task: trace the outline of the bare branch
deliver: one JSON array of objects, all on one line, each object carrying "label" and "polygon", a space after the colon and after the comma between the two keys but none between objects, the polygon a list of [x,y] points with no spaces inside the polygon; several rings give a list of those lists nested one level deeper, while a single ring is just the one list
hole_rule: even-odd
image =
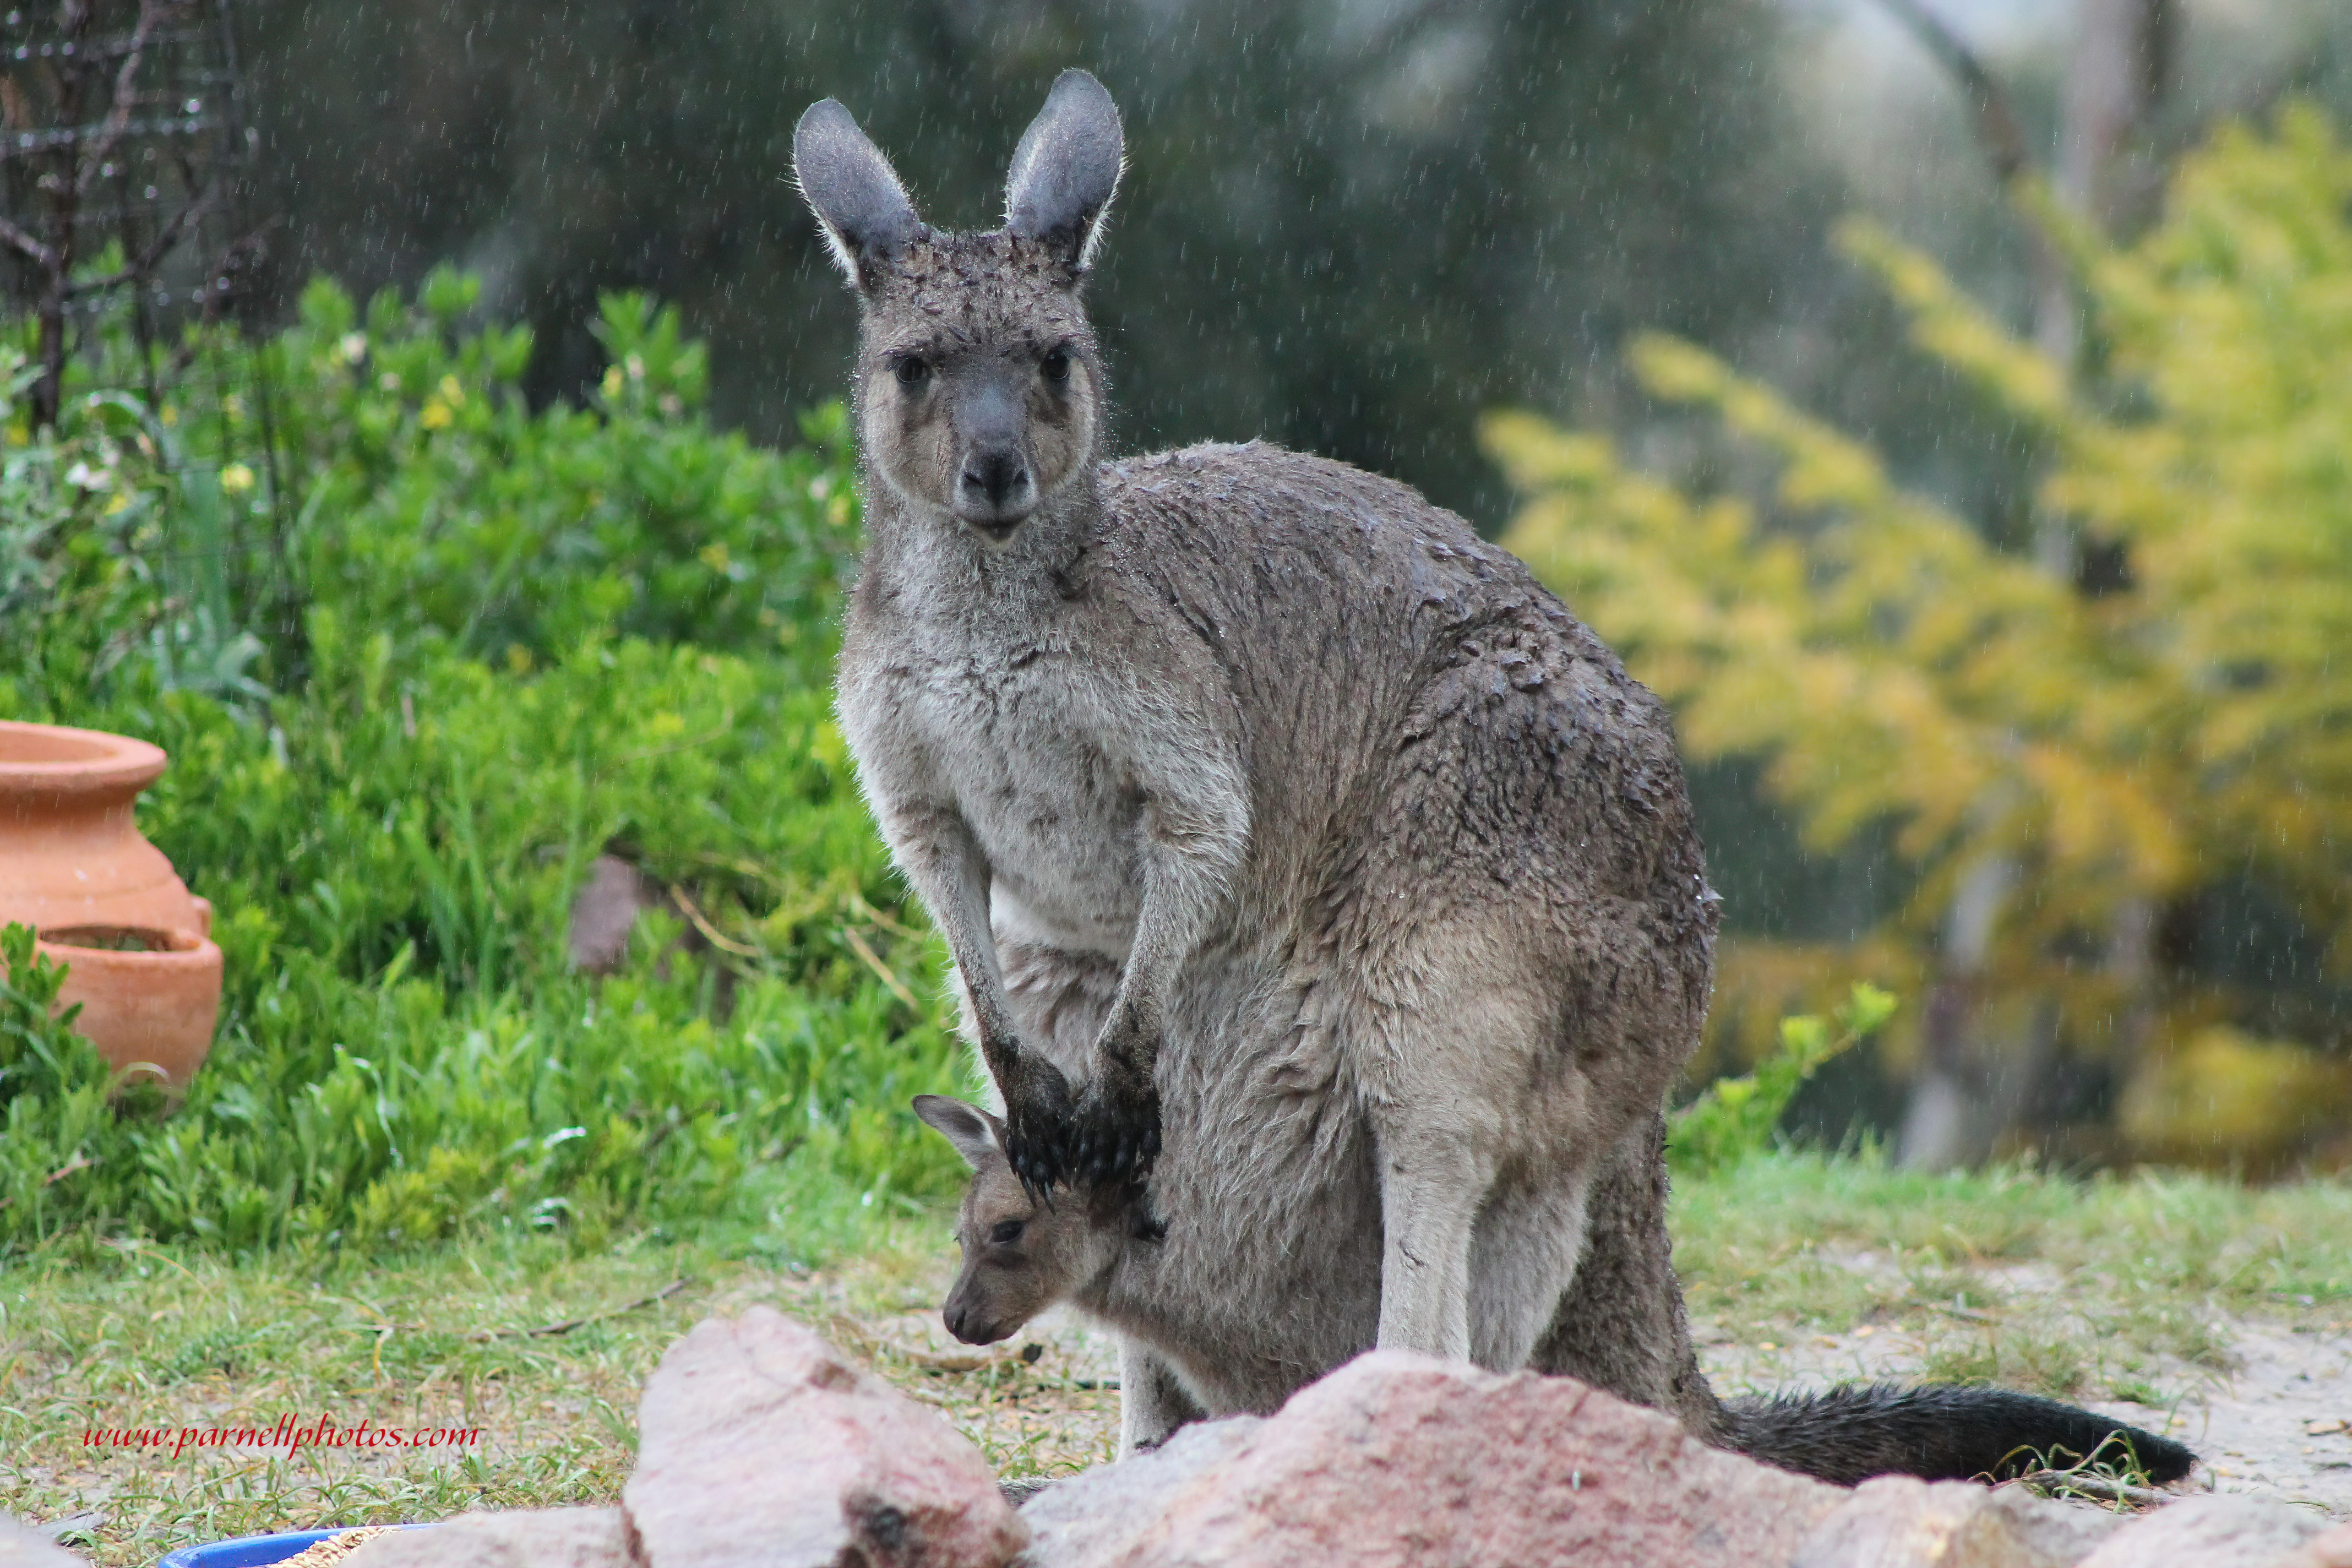
[{"label": "bare branch", "polygon": [[5,217],[0,217],[0,242],[17,251],[46,269],[54,267],[54,254],[50,247]]},{"label": "bare branch", "polygon": [[1880,0],[1880,4],[1910,31],[1913,36],[1959,82],[1974,110],[1978,133],[1997,179],[2004,187],[2011,186],[2031,168],[2032,157],[2021,123],[2004,88],[1969,44],[1925,5],[1922,0]]},{"label": "bare branch", "polygon": [[99,136],[77,175],[77,190],[86,192],[123,133],[135,101],[134,85],[149,40],[169,0],[141,0],[139,17],[126,52],[116,75],[109,113]]},{"label": "bare branch", "polygon": [[2071,369],[2076,357],[2072,275],[2068,258],[2074,253],[2062,219],[2052,211],[2047,185],[2034,168],[2031,150],[2009,95],[1979,55],[1920,0],[1879,0],[1957,80],[1972,105],[1978,136],[2010,207],[2027,232],[2029,263],[2038,300],[2037,344],[2056,363]]},{"label": "bare branch", "polygon": [[66,297],[74,298],[99,292],[141,279],[153,270],[190,225],[203,217],[216,199],[217,184],[206,188],[172,217],[145,248],[119,270],[101,278],[82,279],[65,289]]},{"label": "bare branch", "polygon": [[2012,1484],[2029,1487],[2047,1495],[2063,1496],[2071,1492],[2088,1498],[2144,1509],[2171,1501],[2177,1494],[2138,1485],[2084,1470],[2062,1470],[2043,1468],[2013,1477]]}]

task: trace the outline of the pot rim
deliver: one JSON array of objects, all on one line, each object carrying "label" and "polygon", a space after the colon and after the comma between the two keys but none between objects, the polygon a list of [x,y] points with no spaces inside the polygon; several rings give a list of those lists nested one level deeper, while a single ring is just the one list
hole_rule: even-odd
[{"label": "pot rim", "polygon": [[[37,794],[53,795],[138,794],[161,775],[169,762],[165,752],[149,742],[110,732],[16,721],[0,721],[0,794]],[[7,756],[9,740],[21,735],[89,748],[85,755],[47,761],[20,760]]]},{"label": "pot rim", "polygon": [[[111,929],[136,930],[161,937],[169,944],[163,948],[132,949],[88,947],[65,941],[37,929],[36,946],[72,956],[70,962],[80,963],[92,960],[133,963],[152,963],[185,960],[192,955],[201,956],[215,946],[207,936],[192,929],[179,928],[123,927]],[[59,931],[70,933],[87,927],[60,927]]]}]

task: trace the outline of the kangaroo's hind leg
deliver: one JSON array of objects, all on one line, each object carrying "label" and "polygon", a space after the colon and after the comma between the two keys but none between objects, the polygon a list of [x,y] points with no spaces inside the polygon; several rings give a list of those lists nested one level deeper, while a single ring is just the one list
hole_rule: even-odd
[{"label": "kangaroo's hind leg", "polygon": [[1379,1134],[1383,1233],[1379,1347],[1409,1349],[1448,1359],[1469,1360],[1471,1351],[1468,1286],[1473,1228],[1487,1179],[1484,1163],[1474,1145],[1446,1130],[1391,1126]]},{"label": "kangaroo's hind leg", "polygon": [[1478,1216],[1474,1232],[1470,1279],[1471,1357],[1480,1365],[1505,1373],[1524,1368],[1552,1323],[1556,1309],[1576,1272],[1584,1243],[1591,1180],[1581,1170],[1561,1170],[1548,1161],[1524,1162],[1505,1172]]},{"label": "kangaroo's hind leg", "polygon": [[1673,1414],[1700,1437],[1718,1442],[1727,1419],[1695,1358],[1665,1223],[1667,1180],[1664,1158],[1664,1123],[1660,1115],[1624,1138],[1593,1182],[1582,1258],[1528,1364],[1539,1373],[1570,1374],[1623,1398]]},{"label": "kangaroo's hind leg", "polygon": [[1160,1446],[1180,1426],[1203,1418],[1205,1413],[1187,1391],[1170,1364],[1142,1342],[1127,1334],[1118,1337],[1121,1405],[1120,1459]]},{"label": "kangaroo's hind leg", "polygon": [[[1378,1157],[1383,1235],[1378,1343],[1461,1361],[1474,1355],[1472,1280],[1479,1220],[1525,1133],[1528,1066],[1537,1058],[1539,1010],[1527,1005],[1510,985],[1466,973],[1454,984],[1421,986],[1417,1006],[1382,1010],[1370,1027],[1356,1030],[1362,1092]],[[1498,1337],[1531,1342],[1548,1315],[1549,1300],[1535,1310],[1533,1328],[1515,1326]]]}]

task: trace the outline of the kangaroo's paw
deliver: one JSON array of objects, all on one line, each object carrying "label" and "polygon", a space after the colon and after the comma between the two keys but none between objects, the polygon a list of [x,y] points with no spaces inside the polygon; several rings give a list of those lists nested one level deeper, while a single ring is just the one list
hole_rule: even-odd
[{"label": "kangaroo's paw", "polygon": [[1072,1151],[1074,1110],[1066,1077],[1050,1063],[1032,1058],[1013,1081],[1000,1085],[1006,1101],[1004,1151],[1013,1171],[1033,1202],[1049,1206],[1052,1186],[1075,1183],[1079,1173]]},{"label": "kangaroo's paw", "polygon": [[1103,1075],[1088,1084],[1076,1109],[1073,1163],[1078,1179],[1096,1188],[1120,1185],[1141,1187],[1160,1148],[1160,1106],[1156,1088],[1147,1079],[1138,1081],[1120,1075]]}]

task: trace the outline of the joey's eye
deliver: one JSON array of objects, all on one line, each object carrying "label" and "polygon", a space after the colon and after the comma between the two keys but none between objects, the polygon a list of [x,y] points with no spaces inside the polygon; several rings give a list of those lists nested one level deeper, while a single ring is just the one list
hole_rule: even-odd
[{"label": "joey's eye", "polygon": [[900,384],[910,388],[919,386],[929,377],[930,366],[919,356],[908,355],[897,360],[894,374]]},{"label": "joey's eye", "polygon": [[1024,1222],[1016,1220],[1000,1221],[991,1228],[988,1238],[990,1245],[1000,1246],[1010,1245],[1019,1239],[1024,1228]]},{"label": "joey's eye", "polygon": [[1050,382],[1058,383],[1066,381],[1070,371],[1071,362],[1070,356],[1065,349],[1056,348],[1044,356],[1040,363],[1041,374]]}]

